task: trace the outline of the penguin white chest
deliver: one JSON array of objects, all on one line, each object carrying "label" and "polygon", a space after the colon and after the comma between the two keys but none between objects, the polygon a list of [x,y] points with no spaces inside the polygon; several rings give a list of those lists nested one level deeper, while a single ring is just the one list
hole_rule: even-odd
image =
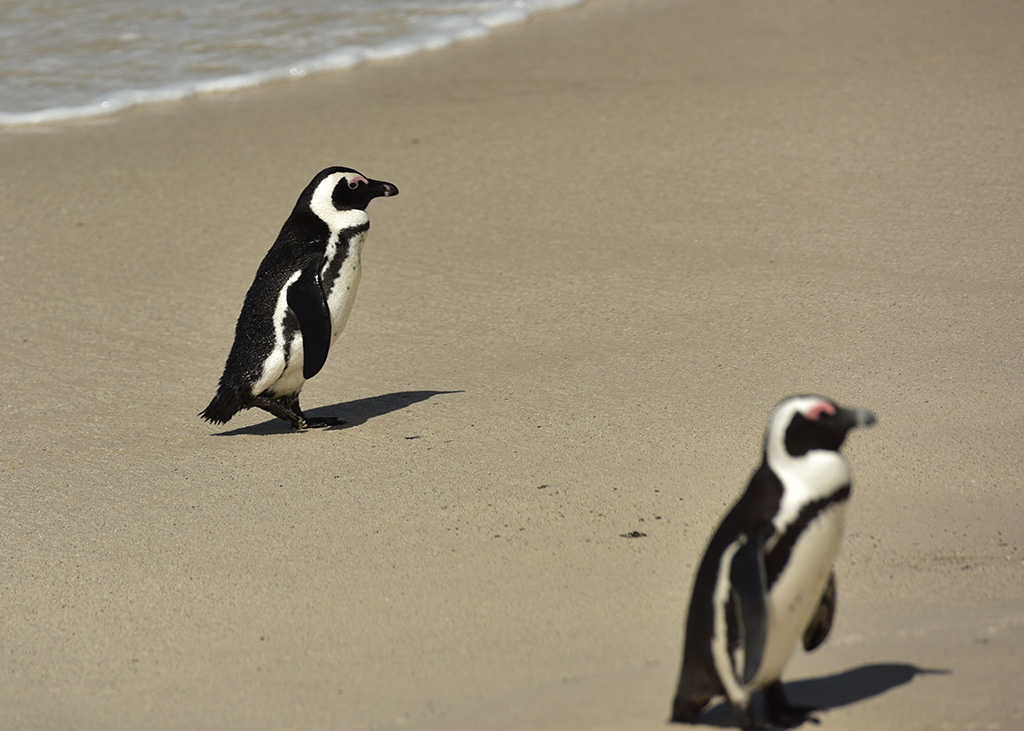
[{"label": "penguin white chest", "polygon": [[839,549],[846,506],[845,502],[835,502],[820,512],[801,532],[793,545],[787,562],[770,590],[767,598],[768,626],[765,651],[760,669],[752,684],[757,687],[771,682],[779,677],[797,643],[801,638],[820,600]]},{"label": "penguin white chest", "polygon": [[331,344],[333,344],[347,323],[359,284],[361,275],[360,255],[367,235],[365,231],[349,237],[347,246],[338,246],[336,243],[328,247],[321,271],[321,278],[332,323]]},{"label": "penguin white chest", "polygon": [[[360,255],[367,234],[363,231],[350,236],[345,243],[341,243],[336,233],[329,240],[321,266],[321,284],[330,315],[332,328],[330,343],[332,347],[346,325],[356,294],[361,274]],[[262,376],[254,387],[254,393],[260,393],[265,389],[272,397],[300,392],[305,380],[303,375],[304,351],[302,335],[299,329],[286,327],[286,317],[289,311],[287,291],[299,278],[301,271],[296,271],[286,283],[278,298],[274,315],[276,344],[264,367]]]}]

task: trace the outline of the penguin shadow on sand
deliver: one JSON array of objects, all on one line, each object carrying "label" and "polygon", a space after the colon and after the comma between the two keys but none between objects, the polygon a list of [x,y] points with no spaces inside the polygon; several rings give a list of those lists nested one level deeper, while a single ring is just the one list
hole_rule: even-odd
[{"label": "penguin shadow on sand", "polygon": [[[852,668],[836,674],[785,682],[786,695],[795,703],[812,707],[822,712],[856,703],[885,693],[909,682],[919,675],[948,675],[953,671],[946,669],[929,669],[903,663],[874,663]],[[696,719],[696,723],[723,728],[736,728],[736,715],[728,702],[722,702],[705,711]]]},{"label": "penguin shadow on sand", "polygon": [[[440,395],[464,393],[460,390],[450,391],[423,390],[398,392],[380,395],[308,410],[308,415],[314,417],[339,417],[345,421],[341,424],[309,431],[332,431],[360,426],[373,418],[393,412]],[[272,418],[260,423],[216,433],[215,436],[261,435],[304,433],[295,429],[286,421],[276,418]]]}]

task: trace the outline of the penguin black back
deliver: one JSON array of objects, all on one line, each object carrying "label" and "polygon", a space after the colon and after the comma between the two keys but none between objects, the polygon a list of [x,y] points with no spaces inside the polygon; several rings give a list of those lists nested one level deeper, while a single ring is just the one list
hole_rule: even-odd
[{"label": "penguin black back", "polygon": [[[739,535],[749,543],[759,528],[768,524],[778,509],[784,487],[763,461],[752,477],[747,489],[731,507],[712,536],[694,580],[685,630],[684,660],[678,687],[687,691],[676,695],[672,721],[691,721],[713,697],[723,695],[724,688],[717,672],[712,654],[709,629],[715,624],[713,602],[703,600],[711,597],[719,580],[720,565],[718,560]],[[738,643],[736,606],[730,599],[727,611],[734,621],[729,622],[728,644],[733,647]]]}]

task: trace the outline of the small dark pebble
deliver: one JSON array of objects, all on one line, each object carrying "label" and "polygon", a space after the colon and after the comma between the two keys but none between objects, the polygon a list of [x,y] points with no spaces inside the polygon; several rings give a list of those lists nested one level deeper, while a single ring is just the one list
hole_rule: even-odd
[{"label": "small dark pebble", "polygon": [[632,538],[637,538],[646,537],[648,534],[635,530],[628,533],[620,534],[621,537]]}]

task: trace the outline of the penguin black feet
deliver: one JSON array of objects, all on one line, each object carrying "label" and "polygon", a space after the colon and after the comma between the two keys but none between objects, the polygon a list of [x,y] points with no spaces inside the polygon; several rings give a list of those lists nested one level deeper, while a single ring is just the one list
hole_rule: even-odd
[{"label": "penguin black feet", "polygon": [[777,681],[764,688],[764,697],[766,714],[772,728],[787,729],[798,727],[807,721],[816,724],[820,723],[819,719],[811,714],[818,709],[807,706],[797,706],[790,704],[784,693],[782,683]]},{"label": "penguin black feet", "polygon": [[303,429],[307,428],[307,422],[298,406],[298,398],[283,398],[275,399],[262,396],[254,396],[251,405],[262,409],[281,419],[289,422],[297,429]]},{"label": "penguin black feet", "polygon": [[257,396],[252,399],[251,405],[262,409],[281,419],[289,422],[296,430],[304,430],[308,428],[325,428],[344,424],[345,420],[335,417],[306,417],[300,409],[297,395],[270,398],[263,396]]}]

